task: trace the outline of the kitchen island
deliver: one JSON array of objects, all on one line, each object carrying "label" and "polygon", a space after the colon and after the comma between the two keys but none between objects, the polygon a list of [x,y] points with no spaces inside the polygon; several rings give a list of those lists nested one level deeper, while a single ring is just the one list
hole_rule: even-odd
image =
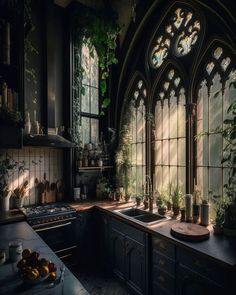
[{"label": "kitchen island", "polygon": [[54,286],[55,287],[49,287],[49,282],[43,282],[36,285],[24,285],[17,272],[16,263],[9,262],[8,255],[8,244],[12,241],[22,241],[23,245],[23,249],[28,248],[39,253],[41,257],[43,257],[55,263],[58,269],[57,272],[60,276],[60,268],[63,264],[60,260],[47,245],[38,235],[25,221],[3,225],[0,226],[0,235],[1,239],[0,244],[0,248],[6,250],[7,260],[4,264],[0,265],[0,294],[5,294],[10,295],[15,294],[26,295],[30,294],[49,295],[84,295],[89,294],[82,285],[70,271],[66,267],[64,279],[64,282]]}]

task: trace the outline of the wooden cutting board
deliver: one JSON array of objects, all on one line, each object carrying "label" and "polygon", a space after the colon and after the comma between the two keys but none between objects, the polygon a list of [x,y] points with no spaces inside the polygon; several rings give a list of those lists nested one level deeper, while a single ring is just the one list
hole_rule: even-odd
[{"label": "wooden cutting board", "polygon": [[210,233],[208,229],[202,226],[195,224],[183,222],[178,222],[180,223],[175,223],[171,228],[171,233],[174,237],[187,241],[201,241],[205,240],[209,238]]}]

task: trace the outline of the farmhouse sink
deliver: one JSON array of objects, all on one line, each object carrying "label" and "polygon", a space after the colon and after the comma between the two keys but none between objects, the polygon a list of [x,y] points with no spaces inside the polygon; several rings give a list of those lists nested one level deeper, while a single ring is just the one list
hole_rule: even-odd
[{"label": "farmhouse sink", "polygon": [[147,225],[151,225],[165,220],[169,219],[169,217],[163,216],[156,213],[152,213],[141,209],[135,208],[128,208],[126,209],[118,210],[116,211],[117,213],[122,215],[125,216],[131,220],[134,220],[140,223]]}]

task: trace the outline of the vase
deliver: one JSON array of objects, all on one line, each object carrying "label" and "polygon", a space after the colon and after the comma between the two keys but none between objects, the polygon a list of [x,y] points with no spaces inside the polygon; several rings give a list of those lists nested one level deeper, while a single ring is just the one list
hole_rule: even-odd
[{"label": "vase", "polygon": [[192,205],[193,215],[193,221],[194,223],[198,223],[199,221],[200,209],[200,205],[196,204],[194,204]]},{"label": "vase", "polygon": [[23,207],[24,202],[24,198],[16,198],[14,199],[15,203],[15,208],[19,209]]},{"label": "vase", "polygon": [[10,195],[11,195],[9,191],[8,195],[3,197],[4,196],[0,196],[0,203],[1,201],[0,206],[0,210],[1,212],[5,212],[9,211],[9,207],[10,205],[9,203],[10,199]]},{"label": "vase", "polygon": [[200,211],[201,225],[206,226],[208,226],[210,222],[210,218],[209,214],[210,208],[208,207],[210,207],[208,203],[202,203],[200,206]]}]

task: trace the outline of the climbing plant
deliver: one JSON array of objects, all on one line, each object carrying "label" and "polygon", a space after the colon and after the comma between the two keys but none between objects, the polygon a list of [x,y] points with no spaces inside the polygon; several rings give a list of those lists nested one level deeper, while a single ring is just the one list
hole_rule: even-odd
[{"label": "climbing plant", "polygon": [[[101,107],[102,108],[101,115],[104,115],[104,110],[110,105],[110,100],[107,96],[107,79],[109,75],[109,70],[112,65],[117,63],[118,61],[116,57],[115,52],[117,44],[116,40],[118,35],[120,31],[120,28],[115,19],[114,14],[111,13],[111,17],[109,19],[91,12],[87,12],[82,17],[81,13],[76,13],[73,19],[74,37],[78,43],[84,42],[88,47],[92,58],[94,53],[94,48],[96,51],[98,56],[99,62],[100,73],[99,74],[100,90],[102,98],[102,102]],[[81,69],[77,69],[78,81],[81,82],[84,70],[81,65]],[[82,94],[84,90],[83,87],[80,87]]]}]

